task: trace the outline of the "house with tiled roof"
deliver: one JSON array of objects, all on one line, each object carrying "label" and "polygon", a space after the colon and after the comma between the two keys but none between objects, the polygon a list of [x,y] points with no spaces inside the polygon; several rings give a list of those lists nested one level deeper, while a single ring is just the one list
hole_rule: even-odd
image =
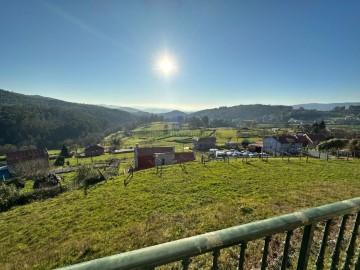
[{"label": "house with tiled roof", "polygon": [[32,149],[20,151],[10,152],[12,153],[7,154],[6,160],[8,169],[11,175],[16,175],[21,173],[27,170],[40,170],[49,168],[49,155],[46,148],[40,148],[36,149]]},{"label": "house with tiled roof", "polygon": [[304,146],[302,140],[300,139],[295,135],[289,135],[284,135],[269,137],[264,137],[263,142],[263,151],[270,153],[274,155],[286,153],[291,154],[298,154]]}]

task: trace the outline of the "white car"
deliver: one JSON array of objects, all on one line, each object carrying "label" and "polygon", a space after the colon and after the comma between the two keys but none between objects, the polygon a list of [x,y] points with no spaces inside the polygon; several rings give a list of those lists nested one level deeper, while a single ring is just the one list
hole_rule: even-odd
[{"label": "white car", "polygon": [[227,154],[225,152],[221,151],[216,151],[215,155],[217,159],[218,158],[222,158],[227,157]]}]

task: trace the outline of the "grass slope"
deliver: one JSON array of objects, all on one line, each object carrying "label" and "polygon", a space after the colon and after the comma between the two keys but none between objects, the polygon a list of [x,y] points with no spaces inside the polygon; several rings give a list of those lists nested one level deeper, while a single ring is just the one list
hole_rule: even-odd
[{"label": "grass slope", "polygon": [[43,202],[35,202],[28,205],[17,207],[0,214],[0,269],[48,269],[101,257],[232,226],[291,212],[301,209],[320,205],[358,196],[360,192],[360,161],[356,160],[347,162],[339,160],[335,161],[311,160],[307,163],[303,160],[295,159],[290,160],[270,159],[268,163],[258,160],[252,160],[248,165],[238,160],[232,160],[229,164],[219,161],[210,162],[205,167],[198,163],[186,164],[186,173],[178,166],[166,166],[161,177],[156,174],[156,169],[145,170],[134,173],[133,178],[125,181],[126,176],[120,176],[90,188],[86,195],[80,190],[65,193]]}]

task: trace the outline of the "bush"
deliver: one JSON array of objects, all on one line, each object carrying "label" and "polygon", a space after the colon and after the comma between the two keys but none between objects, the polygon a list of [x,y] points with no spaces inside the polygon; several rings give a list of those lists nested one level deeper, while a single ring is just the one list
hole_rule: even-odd
[{"label": "bush", "polygon": [[19,194],[17,188],[16,189],[15,185],[6,185],[3,183],[1,184],[0,185],[0,211],[6,210],[10,208],[14,203],[15,202],[18,195]]},{"label": "bush", "polygon": [[48,198],[52,198],[67,190],[67,189],[60,186],[59,186],[54,187],[41,189],[38,189],[28,193],[19,194],[16,198],[14,202],[14,205],[21,205],[29,203],[34,201],[43,200]]},{"label": "bush", "polygon": [[92,166],[87,166],[85,165],[78,168],[77,174],[74,180],[74,184],[75,186],[79,186],[83,185],[85,189],[86,188],[90,185],[95,184],[102,181],[107,179],[107,175],[99,170]]},{"label": "bush", "polygon": [[350,152],[354,153],[355,157],[360,157],[360,139],[356,138],[355,138],[351,140],[348,145],[348,148]]},{"label": "bush", "polygon": [[4,211],[9,209],[15,205],[23,205],[34,201],[43,200],[48,198],[52,198],[58,195],[63,192],[67,191],[69,189],[59,186],[48,188],[35,190],[31,192],[20,194],[14,185],[8,185],[0,184],[0,211]]},{"label": "bush", "polygon": [[61,177],[55,174],[56,173],[52,173],[45,176],[43,176],[35,179],[33,186],[33,189],[47,188],[56,186],[60,185]]},{"label": "bush", "polygon": [[25,187],[25,180],[21,178],[17,177],[13,177],[15,178],[11,178],[11,179],[6,181],[5,184],[8,185],[14,185],[17,189],[21,189]]},{"label": "bush", "polygon": [[59,156],[56,158],[56,162],[55,160],[54,165],[59,166],[63,166],[65,162],[65,160],[64,156]]},{"label": "bush", "polygon": [[336,150],[345,148],[347,146],[348,142],[348,140],[344,139],[340,139],[332,138],[334,139],[327,140],[320,143],[319,144],[317,147],[318,147],[318,150],[327,150],[336,149]]}]

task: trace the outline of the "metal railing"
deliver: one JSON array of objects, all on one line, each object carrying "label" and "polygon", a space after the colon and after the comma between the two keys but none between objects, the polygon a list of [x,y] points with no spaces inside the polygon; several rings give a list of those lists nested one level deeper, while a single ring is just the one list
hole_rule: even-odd
[{"label": "metal railing", "polygon": [[[360,221],[360,197],[339,202],[267,219],[208,233],[170,242],[81,263],[62,268],[64,270],[100,269],[109,270],[115,269],[119,270],[132,269],[152,269],[156,267],[175,262],[179,262],[181,269],[198,268],[192,266],[200,254],[211,253],[211,270],[222,268],[219,262],[220,253],[233,246],[238,247],[238,256],[236,264],[230,269],[244,269],[244,262],[250,258],[246,254],[248,244],[257,239],[264,239],[261,258],[261,270],[268,268],[269,246],[273,235],[281,233],[285,234],[280,265],[280,269],[289,269],[289,256],[298,255],[292,269],[302,270],[308,267],[310,254],[316,258],[311,261],[313,269],[324,269],[324,265],[332,269],[360,269],[360,241],[357,239]],[[315,253],[312,247],[314,243],[314,231],[320,227],[320,223],[324,223],[323,230],[316,235],[319,239]],[[291,240],[295,230],[301,230],[300,238]],[[299,243],[298,251],[294,252],[292,245],[294,241]],[[330,242],[330,235],[335,236]]]}]

